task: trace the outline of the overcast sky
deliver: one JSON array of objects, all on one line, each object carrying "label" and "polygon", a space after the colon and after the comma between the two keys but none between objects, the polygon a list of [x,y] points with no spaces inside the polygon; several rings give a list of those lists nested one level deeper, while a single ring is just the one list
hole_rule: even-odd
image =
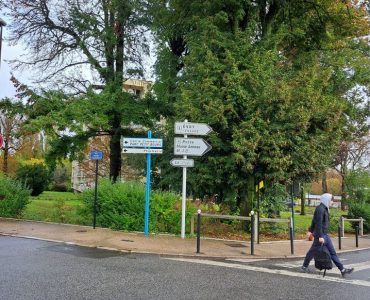
[{"label": "overcast sky", "polygon": [[[7,29],[6,25],[3,29],[3,39],[1,55],[0,78],[0,99],[6,97],[14,97],[15,93],[15,90],[10,80],[11,74],[11,70],[10,65],[5,61],[8,60],[15,59],[24,53],[22,47],[18,46],[10,46],[5,39],[7,35]],[[22,80],[26,80],[27,76],[18,71],[14,73],[17,78]],[[8,23],[10,23],[6,19],[2,16],[3,19]]]}]

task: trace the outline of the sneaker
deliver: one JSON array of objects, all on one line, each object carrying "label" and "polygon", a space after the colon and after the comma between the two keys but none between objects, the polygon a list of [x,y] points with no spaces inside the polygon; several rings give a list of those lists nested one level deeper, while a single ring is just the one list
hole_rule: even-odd
[{"label": "sneaker", "polygon": [[310,273],[311,272],[309,268],[309,267],[300,266],[302,267],[300,269],[302,273]]},{"label": "sneaker", "polygon": [[346,274],[351,274],[354,270],[354,268],[346,268],[341,271],[342,277],[345,277]]}]

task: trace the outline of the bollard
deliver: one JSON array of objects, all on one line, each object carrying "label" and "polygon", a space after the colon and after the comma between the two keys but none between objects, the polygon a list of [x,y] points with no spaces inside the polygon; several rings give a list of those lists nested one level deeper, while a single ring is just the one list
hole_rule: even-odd
[{"label": "bollard", "polygon": [[359,226],[355,226],[355,230],[356,244],[356,248],[358,248],[358,240],[359,230]]},{"label": "bollard", "polygon": [[341,226],[338,226],[338,247],[340,251],[341,248]]},{"label": "bollard", "polygon": [[198,209],[197,214],[197,249],[196,253],[200,253],[200,231],[201,215],[201,211],[202,210]]},{"label": "bollard", "polygon": [[254,255],[254,211],[251,211],[251,238],[251,255]]},{"label": "bollard", "polygon": [[294,250],[293,235],[293,229],[291,226],[289,227],[290,237],[291,253],[292,254],[294,254]]}]

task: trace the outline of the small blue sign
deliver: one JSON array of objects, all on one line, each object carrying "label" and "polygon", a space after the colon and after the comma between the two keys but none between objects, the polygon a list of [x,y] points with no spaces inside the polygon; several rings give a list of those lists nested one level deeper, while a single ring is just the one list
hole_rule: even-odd
[{"label": "small blue sign", "polygon": [[89,158],[90,156],[90,160],[102,160],[103,158],[103,152],[101,151],[96,150],[92,150],[90,153]]}]

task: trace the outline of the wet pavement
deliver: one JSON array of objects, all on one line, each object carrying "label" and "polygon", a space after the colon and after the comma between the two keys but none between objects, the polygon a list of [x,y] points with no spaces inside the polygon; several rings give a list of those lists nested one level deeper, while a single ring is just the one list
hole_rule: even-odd
[{"label": "wet pavement", "polygon": [[[104,249],[116,250],[129,253],[148,253],[162,255],[206,257],[235,258],[269,258],[304,257],[312,242],[305,240],[294,240],[294,254],[291,253],[291,245],[289,240],[268,242],[254,243],[254,255],[251,255],[251,245],[250,241],[237,241],[205,238],[201,238],[200,245],[200,253],[196,253],[197,249],[197,242],[196,237],[187,237],[183,239],[179,236],[160,234],[150,234],[147,238],[143,233],[137,232],[132,232],[114,231],[110,229],[102,228],[93,229],[93,227],[73,225],[20,220],[16,219],[0,218],[0,235],[37,239]],[[356,248],[355,236],[345,235],[347,236],[341,239],[342,249],[338,250],[338,238],[332,237],[334,245],[338,253],[353,251],[364,249],[370,249],[370,238],[367,236],[359,237],[359,247]]]}]

